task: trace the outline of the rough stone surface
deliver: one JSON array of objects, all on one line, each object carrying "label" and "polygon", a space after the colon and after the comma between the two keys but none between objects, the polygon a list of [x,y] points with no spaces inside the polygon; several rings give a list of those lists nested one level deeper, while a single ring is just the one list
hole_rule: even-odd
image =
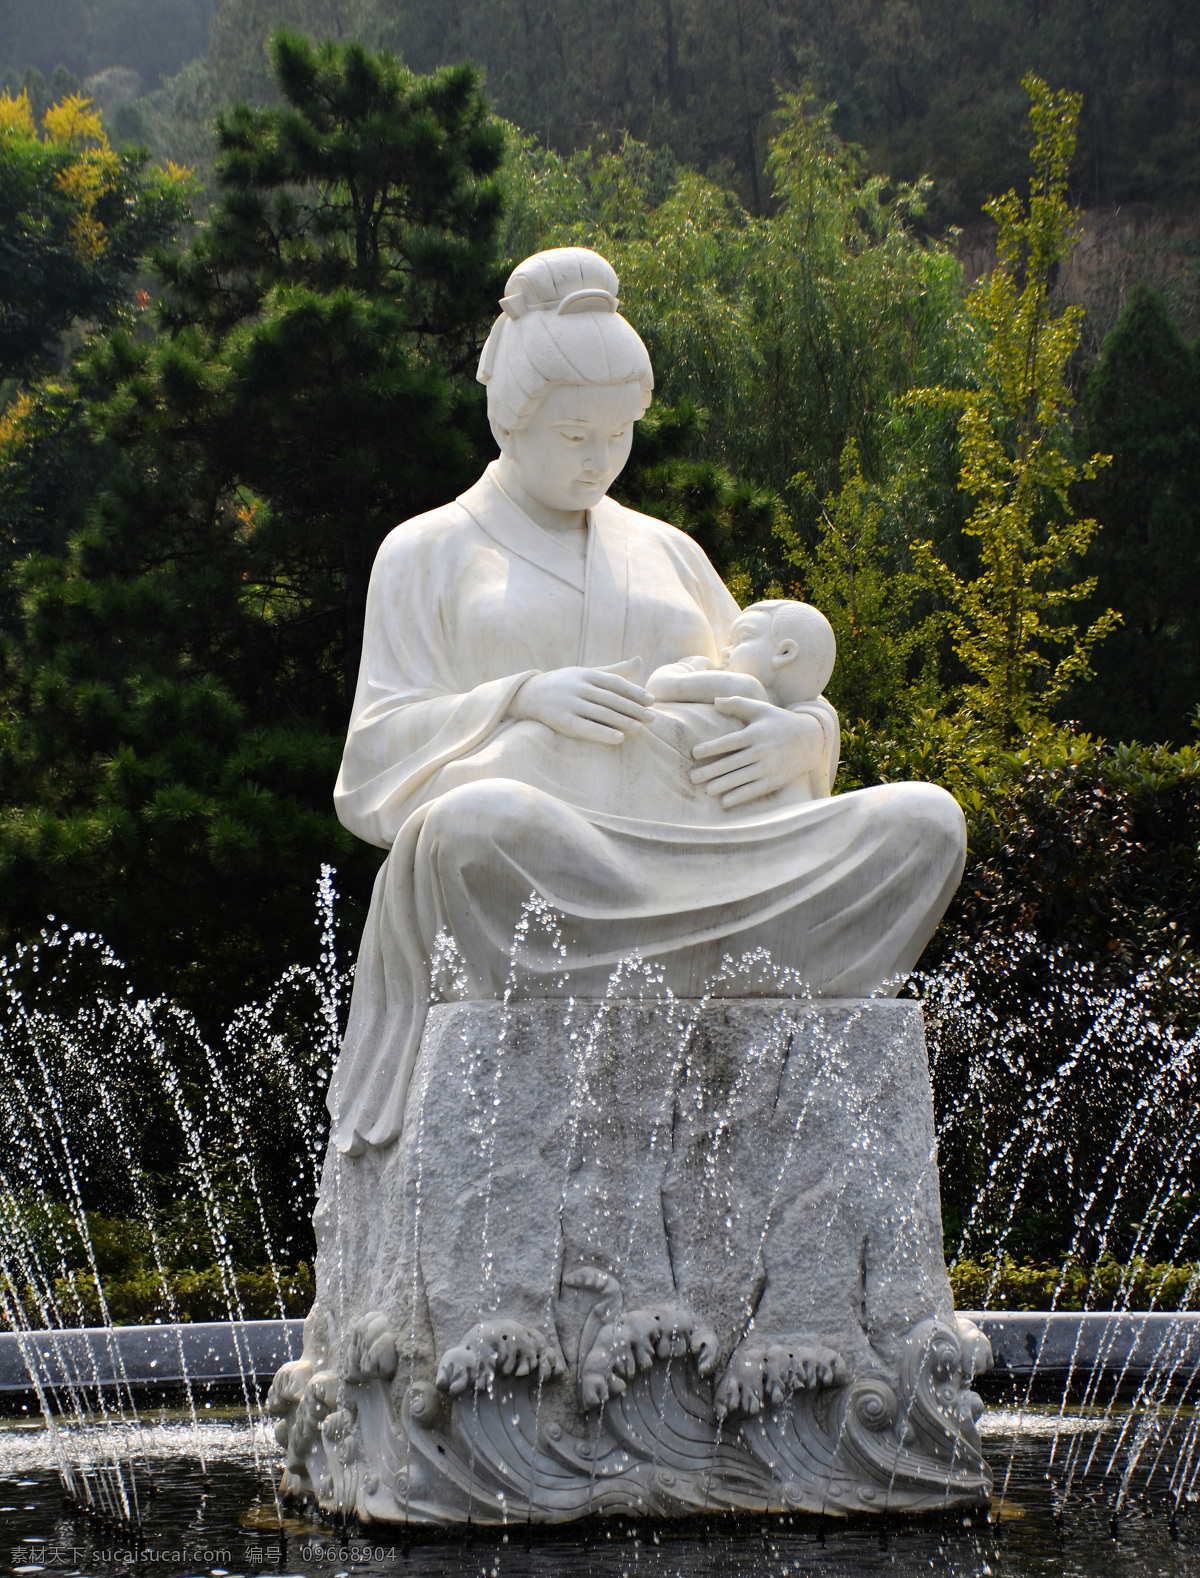
[{"label": "rough stone surface", "polygon": [[599,1512],[683,1513],[704,1509],[900,1510],[985,1501],[991,1487],[973,1423],[980,1407],[968,1383],[990,1358],[974,1327],[956,1319],[943,1263],[932,1108],[920,1007],[907,1001],[624,1000],[605,1003],[558,1000],[442,1004],[429,1013],[399,1142],[352,1157],[330,1149],[318,1211],[318,1300],[306,1325],[304,1358],[278,1372],[269,1404],[288,1458],[283,1489],[371,1521],[557,1521]]}]

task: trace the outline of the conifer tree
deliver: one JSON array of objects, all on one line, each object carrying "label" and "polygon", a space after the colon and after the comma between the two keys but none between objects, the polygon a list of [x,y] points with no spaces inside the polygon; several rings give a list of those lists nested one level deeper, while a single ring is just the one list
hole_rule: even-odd
[{"label": "conifer tree", "polygon": [[188,249],[156,260],[166,296],[157,340],[116,332],[95,349],[85,379],[107,474],[89,521],[64,558],[33,557],[25,573],[27,664],[16,709],[28,723],[6,736],[0,765],[14,810],[0,829],[0,880],[10,929],[30,924],[47,908],[103,932],[153,986],[222,1011],[310,946],[313,888],[321,861],[332,858],[361,897],[375,862],[338,829],[329,803],[358,659],[367,576],[378,542],[396,522],[451,498],[479,472],[484,423],[473,363],[502,287],[496,245],[503,132],[489,117],[470,68],[417,77],[386,55],[279,34],[271,49],[282,101],[267,109],[234,108],[218,124],[220,199]]},{"label": "conifer tree", "polygon": [[1087,564],[1097,578],[1094,607],[1115,606],[1124,614],[1124,624],[1099,651],[1095,680],[1071,693],[1065,708],[1088,728],[1112,740],[1187,743],[1192,735],[1191,717],[1200,701],[1200,357],[1187,346],[1160,296],[1139,283],[1104,343],[1100,359],[1088,378],[1081,402],[1088,447],[1112,454],[1112,465],[1081,493],[1085,505],[1104,525],[1090,549]]}]

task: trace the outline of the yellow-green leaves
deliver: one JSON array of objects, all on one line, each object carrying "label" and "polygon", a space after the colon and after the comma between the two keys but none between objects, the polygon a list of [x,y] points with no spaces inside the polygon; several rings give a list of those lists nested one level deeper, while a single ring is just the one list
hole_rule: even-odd
[{"label": "yellow-green leaves", "polygon": [[1071,685],[1088,676],[1091,650],[1121,619],[1110,609],[1081,630],[1073,610],[1094,591],[1095,581],[1078,578],[1078,566],[1098,526],[1095,521],[1075,518],[1068,495],[1076,482],[1094,477],[1108,457],[1073,458],[1068,418],[1073,402],[1067,371],[1079,341],[1082,308],[1056,308],[1050,293],[1055,266],[1072,255],[1079,223],[1066,195],[1080,103],[1078,95],[1052,91],[1031,73],[1024,84],[1032,99],[1032,176],[1026,201],[1012,191],[986,205],[998,228],[996,266],[972,291],[967,304],[984,340],[982,376],[974,390],[926,389],[912,394],[911,403],[956,412],[961,469],[959,488],[975,501],[964,531],[978,543],[978,573],[970,579],[945,564],[928,541],[915,545],[916,565],[947,599],[954,650],[969,674],[962,700],[989,727],[1008,741],[1045,716]]},{"label": "yellow-green leaves", "polygon": [[[862,473],[858,445],[851,439],[841,457],[841,490],[821,504],[822,530],[816,547],[808,550],[792,532],[786,534],[788,560],[799,573],[805,594],[826,616],[834,628],[838,650],[837,666],[828,692],[848,724],[865,723],[876,728],[893,720],[897,711],[912,714],[937,703],[937,646],[945,625],[945,615],[930,607],[925,579],[900,563],[883,527],[892,500],[887,489],[873,485]],[[802,474],[793,481],[816,498],[818,490]]]}]

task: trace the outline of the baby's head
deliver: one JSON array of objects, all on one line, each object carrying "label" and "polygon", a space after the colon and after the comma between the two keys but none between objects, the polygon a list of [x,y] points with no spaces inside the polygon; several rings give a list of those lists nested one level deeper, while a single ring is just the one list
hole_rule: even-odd
[{"label": "baby's head", "polygon": [[836,655],[836,640],[830,624],[817,609],[803,602],[779,599],[759,602],[743,610],[731,626],[729,645],[724,654],[722,667],[730,672],[752,675],[763,685],[772,701],[784,707],[817,699],[832,674]]}]

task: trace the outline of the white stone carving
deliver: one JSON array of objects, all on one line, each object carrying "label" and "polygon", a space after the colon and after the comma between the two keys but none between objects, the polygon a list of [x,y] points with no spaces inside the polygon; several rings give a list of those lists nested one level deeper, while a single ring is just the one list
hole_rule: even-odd
[{"label": "white stone carving", "polygon": [[920,1507],[986,1495],[967,1381],[987,1357],[956,1325],[941,1255],[930,1098],[918,1009],[886,1000],[916,962],[962,872],[966,829],[954,799],[932,784],[895,784],[834,797],[839,720],[822,693],[835,657],[832,630],[815,608],[782,599],[741,610],[689,537],[607,498],[654,384],[645,346],[617,310],[617,279],[603,258],[573,247],[539,254],[514,271],[479,367],[501,456],[459,500],[395,529],[372,572],[359,683],[334,802],[346,827],[386,850],[359,955],[349,1025],[329,1094],[333,1134],[318,1210],[318,1294],[301,1362],[281,1370],[268,1400],[285,1453],[284,1490],[369,1520],[567,1519],[599,1511],[762,1507]]},{"label": "white stone carving", "polygon": [[744,1341],[735,1352],[715,1393],[715,1408],[719,1419],[731,1413],[758,1414],[766,1407],[781,1408],[796,1391],[844,1385],[847,1378],[846,1368],[837,1352],[822,1345],[818,1340],[802,1336],[792,1336],[774,1340]]},{"label": "white stone carving", "polygon": [[711,1376],[721,1353],[717,1334],[689,1311],[674,1304],[630,1311],[623,1310],[621,1285],[612,1273],[583,1265],[564,1272],[563,1287],[595,1291],[598,1296],[582,1327],[577,1365],[579,1403],[586,1410],[598,1408],[627,1390],[627,1383],[640,1372],[649,1371],[657,1360],[679,1359],[691,1354],[701,1377]]},{"label": "white stone carving", "polygon": [[545,1380],[560,1372],[563,1364],[539,1330],[511,1320],[488,1320],[476,1324],[459,1343],[447,1350],[438,1366],[436,1382],[439,1389],[454,1397],[469,1391],[492,1391],[497,1376],[526,1376],[532,1373]]},{"label": "white stone carving", "polygon": [[286,1451],[285,1492],[315,1495],[326,1511],[396,1521],[553,1521],[615,1511],[661,1515],[717,1509],[914,1510],[986,1500],[991,1480],[980,1453],[971,1380],[991,1364],[985,1339],[956,1318],[941,1253],[934,1132],[920,1006],[908,1001],[665,1000],[465,1002],[430,1009],[404,1131],[397,1145],[351,1157],[331,1146],[319,1212],[318,1300],[306,1326],[305,1359],[280,1371],[269,1401]]}]

